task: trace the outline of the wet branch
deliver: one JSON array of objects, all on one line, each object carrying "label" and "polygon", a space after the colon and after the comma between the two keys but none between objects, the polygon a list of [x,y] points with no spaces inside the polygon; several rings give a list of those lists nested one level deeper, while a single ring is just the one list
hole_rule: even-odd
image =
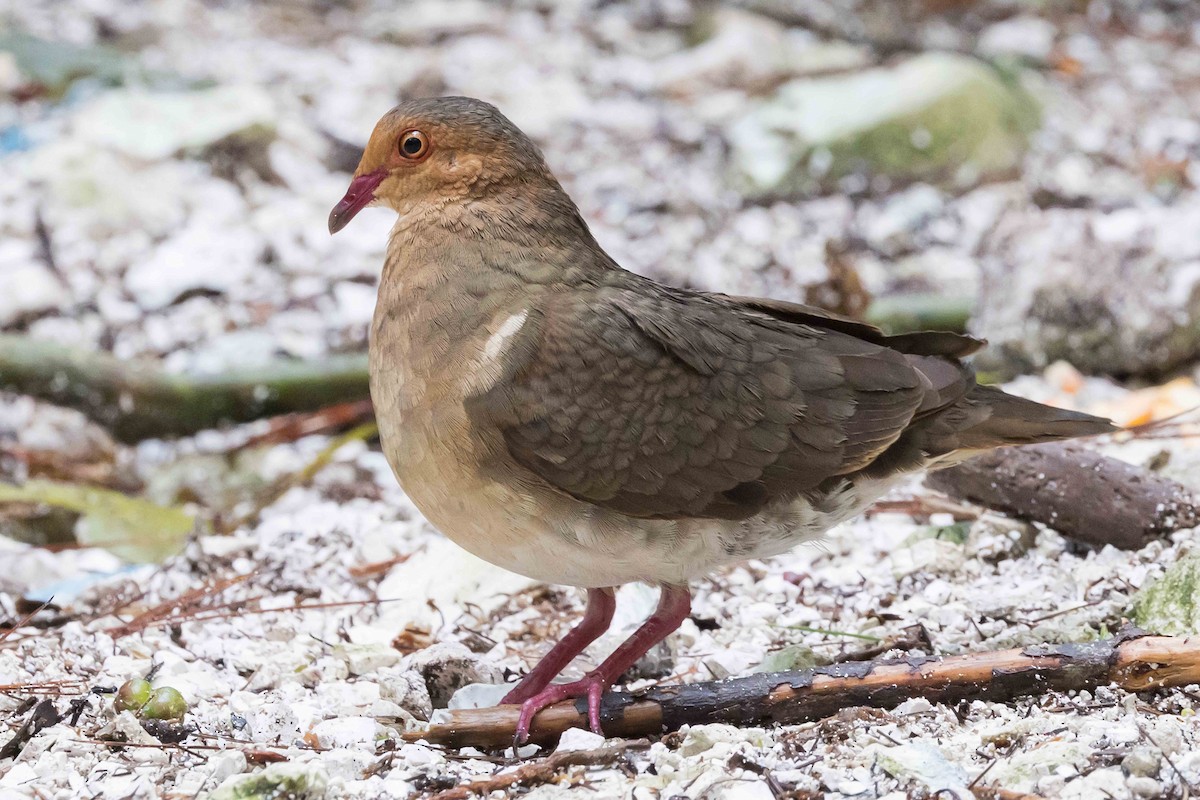
[{"label": "wet branch", "polygon": [[78,410],[108,430],[120,441],[133,442],[148,438],[188,435],[226,423],[238,423],[291,412],[312,410],[369,397],[366,354],[329,357],[320,361],[282,360],[258,369],[235,370],[215,375],[181,375],[168,373],[151,361],[123,361],[110,354],[69,348],[55,343],[14,335],[0,335],[0,389],[28,395]]},{"label": "wet branch", "polygon": [[[688,725],[718,723],[746,726],[797,723],[825,718],[848,706],[891,708],[915,696],[946,704],[975,699],[1002,701],[1054,691],[1080,690],[1113,684],[1133,692],[1200,682],[1200,637],[1157,637],[1134,632],[1104,641],[1048,645],[939,658],[913,658],[837,664],[813,669],[754,675],[722,681],[662,687],[638,694],[611,692],[604,697],[601,719],[607,735],[626,737],[653,736]],[[451,712],[449,720],[406,735],[407,739],[454,747],[501,748],[511,746],[518,715],[517,705]],[[568,728],[586,726],[583,701],[561,703],[544,710],[534,720],[530,738],[536,742],[551,743]]]},{"label": "wet branch", "polygon": [[1200,501],[1186,487],[1128,463],[1105,456],[1076,443],[1053,443],[996,450],[929,475],[926,484],[953,497],[1046,525],[1072,539],[1098,546],[1109,544],[1122,549],[1137,549],[1174,531],[1200,524]]}]

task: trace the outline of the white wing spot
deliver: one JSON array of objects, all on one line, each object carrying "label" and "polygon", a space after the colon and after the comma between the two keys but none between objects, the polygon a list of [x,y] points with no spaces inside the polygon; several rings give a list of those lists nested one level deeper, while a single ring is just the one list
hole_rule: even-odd
[{"label": "white wing spot", "polygon": [[519,332],[526,320],[528,311],[524,310],[508,317],[488,339],[485,344],[483,354],[484,362],[495,362],[503,352],[509,340]]}]

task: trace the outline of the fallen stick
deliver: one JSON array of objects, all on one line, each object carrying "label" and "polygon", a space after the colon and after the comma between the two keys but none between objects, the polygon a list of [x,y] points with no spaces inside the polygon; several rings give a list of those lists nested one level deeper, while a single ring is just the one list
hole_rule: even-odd
[{"label": "fallen stick", "polygon": [[1067,537],[1096,546],[1109,544],[1122,549],[1137,549],[1176,530],[1200,525],[1200,500],[1182,485],[1116,459],[1110,458],[1075,443],[1053,443],[996,450],[971,459],[956,466],[930,473],[925,484],[950,496],[1024,519],[1045,524]]},{"label": "fallen stick", "polygon": [[[629,738],[658,735],[688,725],[719,723],[746,726],[798,723],[826,718],[842,708],[854,706],[893,707],[910,698],[922,697],[934,702],[951,703],[971,699],[1001,701],[1053,691],[1080,690],[1113,684],[1130,692],[1200,683],[1200,637],[1158,637],[1135,631],[1103,641],[1038,646],[941,658],[910,657],[896,660],[838,664],[811,669],[755,675],[721,681],[660,687],[641,693],[611,692],[603,698],[601,717],[606,735]],[[405,733],[404,739],[454,747],[501,748],[511,746],[520,707],[508,705],[493,708],[451,711],[448,721],[432,724],[427,730]],[[532,720],[531,741],[544,744],[554,742],[567,728],[587,726],[586,705],[578,701],[557,704],[542,711]]]},{"label": "fallen stick", "polygon": [[465,800],[475,795],[486,797],[495,791],[507,791],[518,786],[527,787],[554,782],[558,777],[560,770],[574,766],[594,766],[610,764],[630,750],[649,748],[650,742],[646,740],[612,742],[592,750],[564,751],[520,766],[514,770],[442,791],[432,796],[429,800]]},{"label": "fallen stick", "polygon": [[979,800],[1044,800],[1041,796],[1029,793],[1021,792],[999,788],[984,786],[970,787],[973,795]]},{"label": "fallen stick", "polygon": [[150,361],[123,361],[107,353],[81,350],[17,335],[0,335],[0,389],[24,394],[78,410],[102,426],[121,442],[134,442],[149,438],[189,435],[228,422],[237,423],[290,412],[315,410],[343,402],[369,398],[366,354],[337,356],[314,362],[283,360],[258,368],[211,375],[181,375],[168,373]]}]

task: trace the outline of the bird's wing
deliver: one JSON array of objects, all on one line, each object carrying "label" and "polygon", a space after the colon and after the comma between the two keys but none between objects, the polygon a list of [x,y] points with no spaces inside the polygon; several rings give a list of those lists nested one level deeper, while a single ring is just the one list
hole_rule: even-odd
[{"label": "bird's wing", "polygon": [[784,321],[815,326],[848,334],[872,343],[881,344],[908,354],[961,358],[976,352],[986,344],[985,340],[966,335],[945,331],[922,331],[889,336],[876,326],[815,307],[766,298],[732,296],[728,300]]},{"label": "bird's wing", "polygon": [[561,293],[530,309],[519,339],[513,341],[499,381],[467,401],[467,410],[480,429],[497,433],[498,470],[514,461],[559,490],[579,499],[633,516],[744,518],[775,500],[791,497],[867,465],[899,437],[918,411],[955,400],[967,389],[956,362],[938,359],[938,369],[928,370],[918,362],[936,359],[905,354],[840,330],[858,324],[843,320],[822,328],[815,314],[804,323],[783,319],[736,299],[659,289],[600,287]]}]

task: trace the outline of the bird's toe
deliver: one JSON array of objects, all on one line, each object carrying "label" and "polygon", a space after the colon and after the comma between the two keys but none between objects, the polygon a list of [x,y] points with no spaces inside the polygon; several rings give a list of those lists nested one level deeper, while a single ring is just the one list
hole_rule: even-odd
[{"label": "bird's toe", "polygon": [[588,707],[588,727],[595,733],[603,735],[600,717],[601,699],[609,684],[599,676],[589,674],[582,679],[568,683],[551,685],[523,701],[515,733],[515,742],[519,745],[527,743],[534,718],[544,709],[564,700],[586,697]]}]

